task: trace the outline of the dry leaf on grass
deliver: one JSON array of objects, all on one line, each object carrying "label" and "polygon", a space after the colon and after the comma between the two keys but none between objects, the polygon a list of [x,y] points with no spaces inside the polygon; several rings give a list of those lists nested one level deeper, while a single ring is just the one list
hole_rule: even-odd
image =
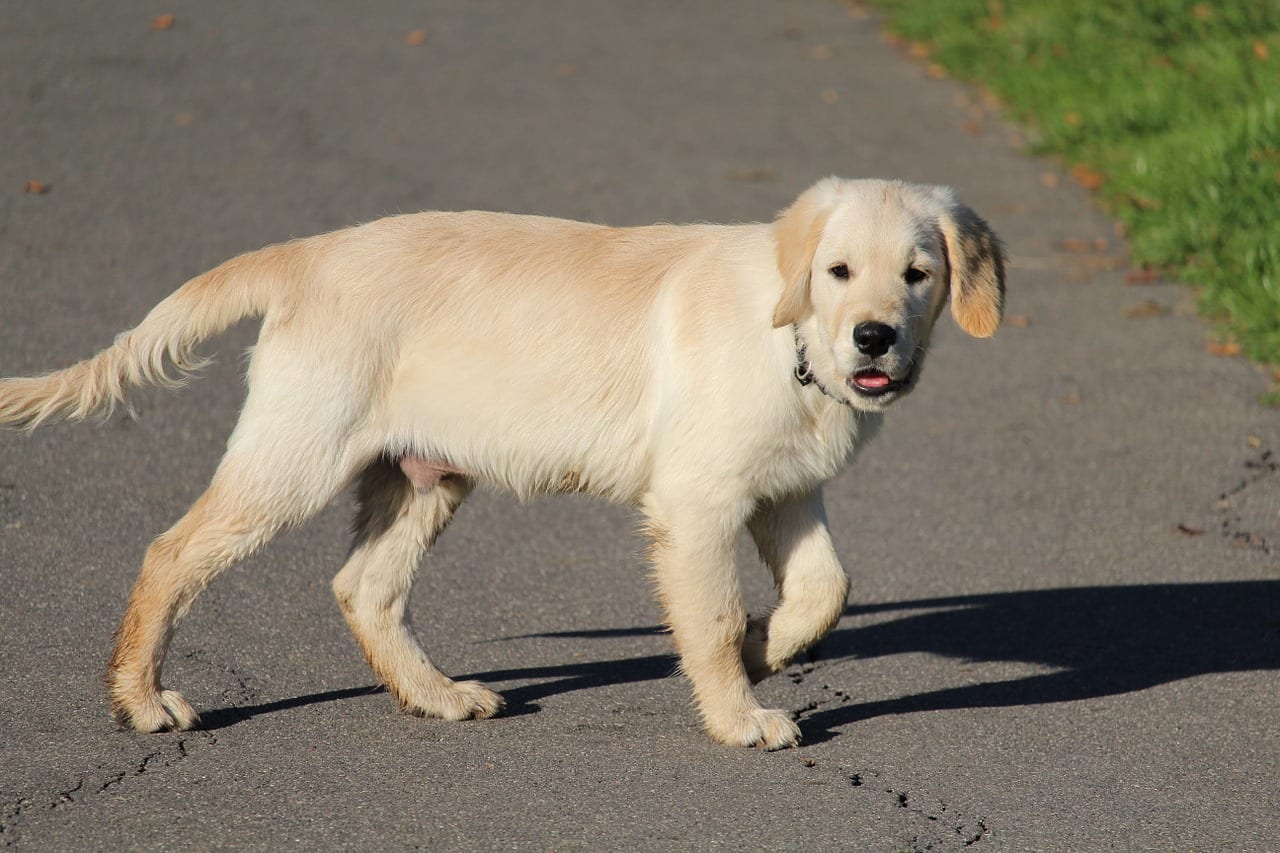
[{"label": "dry leaf on grass", "polygon": [[48,184],[34,179],[26,182],[23,189],[25,194],[40,195],[47,193],[52,187]]},{"label": "dry leaf on grass", "polygon": [[1124,315],[1126,318],[1133,319],[1160,316],[1170,313],[1168,308],[1153,300],[1147,300],[1125,310]]},{"label": "dry leaf on grass", "polygon": [[1256,58],[1260,60],[1266,60],[1270,54],[1267,46],[1262,40],[1256,40],[1253,44],[1253,52]]},{"label": "dry leaf on grass", "polygon": [[1085,188],[1090,190],[1100,188],[1106,181],[1106,177],[1101,173],[1089,167],[1082,164],[1076,164],[1070,168],[1071,177],[1080,185]]},{"label": "dry leaf on grass", "polygon": [[150,29],[157,31],[166,31],[172,28],[176,20],[174,15],[170,13],[165,13],[153,18],[150,23]]}]

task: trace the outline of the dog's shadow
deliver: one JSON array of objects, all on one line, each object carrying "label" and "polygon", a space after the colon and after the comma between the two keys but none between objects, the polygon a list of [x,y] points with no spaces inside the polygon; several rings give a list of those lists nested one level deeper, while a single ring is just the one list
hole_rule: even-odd
[{"label": "dog's shadow", "polygon": [[[823,706],[800,719],[806,743],[821,742],[843,726],[882,715],[929,711],[1047,704],[1123,694],[1205,674],[1280,669],[1280,581],[1236,582],[1097,587],[984,594],[849,607],[845,616],[869,624],[838,628],[816,650],[815,657],[826,660],[872,658],[920,651],[962,661],[1033,663],[1051,670],[1010,680],[983,682],[868,702]],[[490,682],[533,681],[504,691],[509,714],[537,712],[536,699],[577,690],[665,678],[676,670],[675,657],[666,654],[474,673],[471,677]],[[204,715],[204,728],[218,728],[263,713],[365,694],[381,688],[358,688],[310,695],[263,705],[215,710]],[[568,632],[533,636],[585,639],[661,633],[657,627]]]}]

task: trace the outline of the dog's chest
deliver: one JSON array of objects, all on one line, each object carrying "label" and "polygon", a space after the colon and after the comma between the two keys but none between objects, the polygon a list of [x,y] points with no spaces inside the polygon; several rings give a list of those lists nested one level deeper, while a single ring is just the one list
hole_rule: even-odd
[{"label": "dog's chest", "polygon": [[848,465],[859,448],[877,433],[883,419],[881,414],[855,412],[843,406],[829,406],[817,411],[790,429],[780,433],[774,446],[762,454],[755,478],[755,490],[761,497],[776,496],[807,491],[834,477]]}]

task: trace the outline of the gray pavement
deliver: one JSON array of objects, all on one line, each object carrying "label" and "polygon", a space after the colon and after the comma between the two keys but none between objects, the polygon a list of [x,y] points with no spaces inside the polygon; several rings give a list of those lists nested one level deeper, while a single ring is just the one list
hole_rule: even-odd
[{"label": "gray pavement", "polygon": [[[346,548],[347,500],[218,580],[181,627],[167,675],[206,715],[203,731],[143,736],[108,721],[100,681],[111,636],[147,541],[175,520],[206,484],[241,402],[240,355],[257,331],[245,323],[206,348],[218,363],[182,393],[141,393],[138,419],[0,435],[0,844],[36,849],[255,848],[942,850],[1280,850],[1280,413],[1256,405],[1266,379],[1247,363],[1211,356],[1185,289],[1127,283],[1123,241],[1080,189],[1025,153],[974,91],[930,76],[879,39],[877,22],[834,2],[465,2],[95,3],[6,3],[0,34],[0,375],[40,372],[91,355],[188,277],[241,250],[405,210],[488,208],[624,223],[766,220],[820,175],[889,176],[951,184],[1003,234],[1010,251],[1009,324],[993,341],[972,341],[947,324],[919,390],[890,414],[885,432],[827,493],[834,535],[855,583],[848,614],[814,657],[759,687],[765,702],[798,711],[805,745],[779,754],[718,747],[701,734],[658,622],[631,515],[589,500],[476,498],[426,563],[412,604],[418,631],[441,663],[503,689],[511,712],[490,722],[454,724],[403,717],[377,688],[327,589]],[[743,546],[743,585],[755,607],[769,600],[763,571]],[[176,15],[170,30],[149,28],[161,11]],[[51,187],[43,196],[22,192],[33,178]]]}]

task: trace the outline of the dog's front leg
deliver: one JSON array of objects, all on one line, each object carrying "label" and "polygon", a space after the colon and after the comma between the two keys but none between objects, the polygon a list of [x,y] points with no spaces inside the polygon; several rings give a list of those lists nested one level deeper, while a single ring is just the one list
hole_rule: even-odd
[{"label": "dog's front leg", "polygon": [[744,664],[753,684],[781,670],[798,654],[822,638],[839,621],[845,606],[850,582],[837,557],[829,534],[820,489],[762,504],[747,523],[762,557],[773,574],[781,601],[771,614],[751,620],[743,648]]},{"label": "dog's front leg", "polygon": [[742,642],[747,620],[734,564],[735,543],[747,511],[718,513],[686,500],[663,504],[650,499],[648,509],[653,542],[652,555],[659,596],[681,660],[682,669],[692,683],[694,698],[708,732],[721,743],[777,749],[796,745],[800,731],[787,712],[762,708],[754,697],[742,660]]}]

